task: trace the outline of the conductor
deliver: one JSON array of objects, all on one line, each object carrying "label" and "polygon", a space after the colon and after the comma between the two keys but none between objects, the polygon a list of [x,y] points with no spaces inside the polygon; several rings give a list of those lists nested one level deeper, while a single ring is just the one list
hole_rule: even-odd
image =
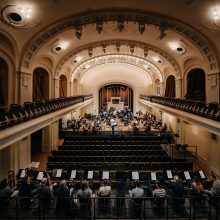
[{"label": "conductor", "polygon": [[110,120],[110,125],[112,129],[112,136],[114,133],[114,127],[116,126],[116,122],[115,118],[112,117]]}]

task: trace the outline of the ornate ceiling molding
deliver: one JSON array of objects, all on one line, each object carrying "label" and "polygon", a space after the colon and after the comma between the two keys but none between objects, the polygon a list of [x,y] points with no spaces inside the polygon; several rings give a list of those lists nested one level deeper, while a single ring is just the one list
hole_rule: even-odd
[{"label": "ornate ceiling molding", "polygon": [[[164,51],[158,48],[151,46],[151,45],[136,41],[118,40],[109,40],[107,41],[103,41],[90,44],[86,45],[75,50],[68,54],[61,60],[57,66],[56,72],[56,76],[58,76],[62,73],[60,72],[62,68],[66,63],[67,62],[81,52],[85,50],[89,50],[91,48],[96,49],[94,48],[106,46],[106,48],[110,46],[120,44],[120,47],[133,45],[136,47],[134,48],[139,48],[143,50],[143,55],[141,56],[137,56],[139,55],[135,53],[133,54],[132,55],[131,52],[124,53],[126,52],[120,53],[121,52],[115,53],[113,53],[103,52],[103,56],[111,55],[113,54],[116,56],[122,55],[126,55],[129,57],[139,58],[143,63],[149,62],[153,65],[161,72],[157,65],[151,61],[147,59],[147,57],[144,53],[144,51],[148,52],[150,51],[154,51],[165,59],[171,64],[174,69],[175,72],[173,73],[177,78],[181,77],[180,73],[180,69],[177,62],[176,62],[174,58]],[[84,62],[86,62],[91,59],[89,56],[88,57],[80,62],[77,63],[79,64],[73,69],[76,69],[78,65],[79,65]],[[96,58],[101,57],[100,55],[96,56],[95,54],[91,56],[93,57],[91,58]]]},{"label": "ornate ceiling molding", "polygon": [[188,24],[186,24],[174,18],[153,13],[147,11],[128,9],[104,9],[106,10],[87,12],[71,16],[58,21],[54,23],[42,30],[29,41],[28,46],[25,50],[21,65],[21,66],[25,68],[29,68],[32,59],[34,55],[45,42],[62,32],[72,28],[77,29],[77,27],[99,22],[117,21],[120,20],[137,22],[142,22],[160,27],[165,27],[170,30],[174,31],[185,37],[195,44],[200,50],[206,59],[209,65],[209,71],[214,72],[219,70],[218,65],[217,59],[215,54],[213,46],[208,38],[202,34],[197,30]]}]

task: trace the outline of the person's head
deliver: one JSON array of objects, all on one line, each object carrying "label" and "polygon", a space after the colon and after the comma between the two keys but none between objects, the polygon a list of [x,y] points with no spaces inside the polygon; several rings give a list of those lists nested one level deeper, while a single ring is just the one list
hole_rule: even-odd
[{"label": "person's head", "polygon": [[47,178],[43,178],[41,182],[44,186],[45,185],[47,184]]},{"label": "person's head", "polygon": [[66,180],[62,180],[60,183],[61,188],[62,187],[66,187]]},{"label": "person's head", "polygon": [[136,187],[139,188],[140,188],[141,184],[140,181],[136,181],[135,184]]},{"label": "person's head", "polygon": [[88,185],[86,181],[82,181],[81,185],[81,189],[84,190],[88,187]]},{"label": "person's head", "polygon": [[107,186],[108,184],[108,180],[106,178],[103,182],[103,186]]},{"label": "person's head", "polygon": [[174,182],[179,182],[179,178],[176,174],[173,179]]},{"label": "person's head", "polygon": [[2,189],[6,187],[8,183],[7,182],[7,178],[6,178],[2,179],[2,181],[0,183],[0,189]]},{"label": "person's head", "polygon": [[200,183],[200,181],[198,177],[196,175],[194,178],[194,182],[196,183]]}]

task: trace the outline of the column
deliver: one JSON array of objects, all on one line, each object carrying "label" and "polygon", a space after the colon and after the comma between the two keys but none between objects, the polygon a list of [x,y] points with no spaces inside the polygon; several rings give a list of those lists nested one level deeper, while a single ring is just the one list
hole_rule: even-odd
[{"label": "column", "polygon": [[59,79],[54,78],[53,81],[53,87],[54,95],[53,93],[54,97],[55,98],[59,98]]},{"label": "column", "polygon": [[18,102],[23,104],[24,102],[28,102],[32,101],[33,87],[32,89],[33,85],[32,74],[23,72],[17,72],[18,82]]},{"label": "column", "polygon": [[220,102],[220,73],[213,73],[215,74],[210,74],[206,76],[206,102]]},{"label": "column", "polygon": [[175,79],[176,89],[175,87],[176,91],[176,97],[174,98],[182,98],[182,79],[177,79],[176,81]]},{"label": "column", "polygon": [[47,126],[42,129],[42,152],[50,152],[52,150],[57,148],[57,142],[59,138],[59,125],[57,120],[56,122],[54,122],[50,125]]}]

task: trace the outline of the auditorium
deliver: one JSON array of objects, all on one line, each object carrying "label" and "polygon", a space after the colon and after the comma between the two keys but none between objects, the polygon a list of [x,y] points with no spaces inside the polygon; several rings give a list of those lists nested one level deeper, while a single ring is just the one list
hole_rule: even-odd
[{"label": "auditorium", "polygon": [[220,2],[216,0],[165,0],[148,1],[144,0],[79,0],[5,0],[0,2],[0,170],[0,219],[131,219],[196,219],[209,220],[220,219],[220,42]]}]

